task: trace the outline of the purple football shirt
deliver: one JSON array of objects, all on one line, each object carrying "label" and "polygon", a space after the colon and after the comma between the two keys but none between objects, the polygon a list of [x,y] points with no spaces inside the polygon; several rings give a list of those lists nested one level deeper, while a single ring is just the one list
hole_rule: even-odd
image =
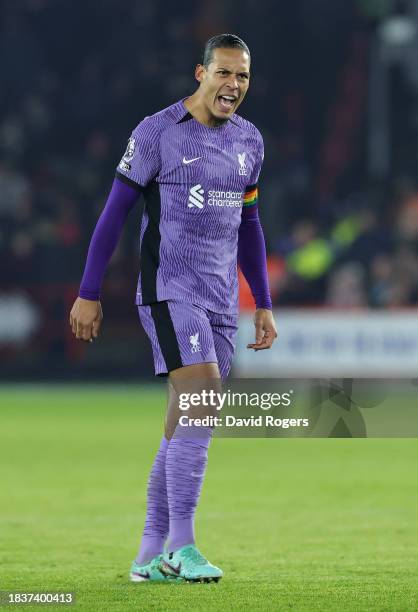
[{"label": "purple football shirt", "polygon": [[244,197],[246,205],[255,206],[257,199],[257,182],[263,159],[263,142],[260,133],[250,122],[235,114],[220,127],[210,128],[196,121],[189,113],[183,100],[143,120],[133,131],[125,153],[117,169],[117,177],[143,192],[145,205],[140,234],[140,270],[136,300],[137,305],[172,299],[196,304],[218,313],[238,313],[237,245]]}]

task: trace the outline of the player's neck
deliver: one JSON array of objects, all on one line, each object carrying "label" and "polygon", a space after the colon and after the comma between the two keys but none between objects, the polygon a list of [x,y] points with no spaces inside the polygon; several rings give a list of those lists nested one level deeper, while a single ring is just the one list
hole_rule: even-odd
[{"label": "player's neck", "polygon": [[193,95],[189,97],[184,100],[184,104],[187,109],[194,119],[200,123],[208,127],[219,127],[225,124],[227,120],[220,120],[213,116],[208,110],[200,96],[197,90]]}]

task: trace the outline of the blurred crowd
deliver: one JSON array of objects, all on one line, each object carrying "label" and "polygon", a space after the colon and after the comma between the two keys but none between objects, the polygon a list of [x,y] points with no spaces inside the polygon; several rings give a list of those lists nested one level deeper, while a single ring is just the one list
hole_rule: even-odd
[{"label": "blurred crowd", "polygon": [[[359,10],[367,1],[310,2],[294,0],[282,15],[273,1],[242,0],[238,15],[235,2],[227,2],[143,0],[122,5],[114,0],[93,1],[23,0],[18,3],[0,2],[0,280],[5,289],[79,282],[91,233],[104,203],[129,134],[141,118],[170,104],[194,91],[193,69],[199,60],[204,41],[215,32],[234,31],[248,42],[253,58],[253,81],[241,113],[258,125],[265,139],[266,154],[260,189],[272,292],[275,305],[307,305],[396,307],[418,303],[418,190],[413,173],[389,177],[382,184],[370,186],[365,168],[365,138],[367,131],[367,59],[375,21],[372,16]],[[132,298],[137,268],[138,219],[134,212],[109,268],[107,281]],[[241,303],[247,303],[244,286]]]},{"label": "blurred crowd", "polygon": [[278,238],[269,259],[271,284],[275,302],[283,306],[312,305],[324,305],[335,308],[359,308],[363,307],[386,308],[396,308],[418,304],[418,191],[405,187],[404,191],[393,197],[390,207],[381,218],[378,208],[371,207],[365,199],[355,205],[351,203],[348,211],[330,226],[324,227],[309,219],[295,223],[288,234]]}]

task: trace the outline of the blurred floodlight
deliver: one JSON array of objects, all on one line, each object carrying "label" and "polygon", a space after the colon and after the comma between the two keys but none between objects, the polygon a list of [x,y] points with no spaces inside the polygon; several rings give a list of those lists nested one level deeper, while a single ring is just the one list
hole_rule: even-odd
[{"label": "blurred floodlight", "polygon": [[14,343],[19,344],[25,342],[38,329],[40,322],[40,315],[37,307],[26,295],[19,293],[13,293],[9,294],[0,294],[0,344]]},{"label": "blurred floodlight", "polygon": [[379,31],[381,39],[386,45],[395,46],[402,46],[407,45],[413,41],[416,35],[416,26],[413,20],[407,16],[398,15],[389,18],[384,21],[379,28]]}]

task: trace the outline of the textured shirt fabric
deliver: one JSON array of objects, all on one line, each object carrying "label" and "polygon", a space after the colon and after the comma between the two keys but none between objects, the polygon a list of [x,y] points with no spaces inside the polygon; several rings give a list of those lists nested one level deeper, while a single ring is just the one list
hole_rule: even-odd
[{"label": "textured shirt fabric", "polygon": [[[90,244],[85,268],[79,292],[80,297],[90,300],[99,300],[102,281],[107,265],[118,241],[128,214],[140,197],[137,188],[128,185],[116,178],[106,202],[105,206],[94,231]],[[271,308],[271,304],[266,267],[266,255],[264,238],[257,210],[252,204],[246,204],[244,199],[244,207],[238,237],[238,263],[251,289],[257,308]]]},{"label": "textured shirt fabric", "polygon": [[[165,300],[180,300],[199,305],[213,312],[233,314],[238,312],[237,246],[243,208],[253,211],[257,208],[257,183],[263,159],[263,142],[260,133],[250,122],[235,114],[220,127],[210,128],[200,123],[190,115],[182,100],[143,120],[133,131],[125,153],[117,169],[117,177],[122,181],[143,191],[145,201],[140,234],[141,247],[140,266],[136,303],[142,305]],[[263,283],[268,293],[265,277]]]}]

